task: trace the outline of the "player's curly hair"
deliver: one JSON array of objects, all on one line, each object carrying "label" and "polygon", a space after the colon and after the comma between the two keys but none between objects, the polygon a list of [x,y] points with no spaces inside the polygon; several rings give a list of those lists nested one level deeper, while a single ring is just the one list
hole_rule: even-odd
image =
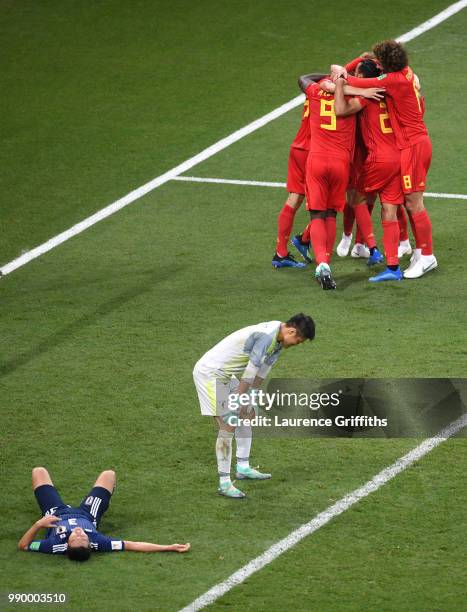
[{"label": "player's curly hair", "polygon": [[401,70],[408,65],[408,55],[403,45],[395,40],[386,40],[374,45],[373,50],[374,54],[381,64],[385,72],[396,72]]},{"label": "player's curly hair", "polygon": [[91,554],[91,551],[90,547],[81,546],[77,546],[73,547],[68,546],[67,551],[67,555],[70,560],[81,562],[88,560]]}]

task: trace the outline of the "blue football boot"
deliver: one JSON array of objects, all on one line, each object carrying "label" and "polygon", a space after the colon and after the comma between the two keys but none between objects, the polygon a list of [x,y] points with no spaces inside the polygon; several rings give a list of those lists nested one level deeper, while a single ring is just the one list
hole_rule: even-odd
[{"label": "blue football boot", "polygon": [[374,283],[378,282],[389,281],[399,281],[403,280],[403,273],[398,266],[397,270],[392,270],[387,268],[382,272],[374,276],[369,278],[369,281]]},{"label": "blue football boot", "polygon": [[313,261],[309,254],[309,243],[305,244],[301,242],[301,235],[296,235],[291,239],[291,243],[297,250],[303,258],[307,263],[312,263]]},{"label": "blue football boot", "polygon": [[367,261],[367,266],[372,266],[383,262],[384,261],[384,257],[382,253],[377,249],[379,248],[375,248],[372,255],[371,253],[370,256]]},{"label": "blue football boot", "polygon": [[293,268],[305,268],[306,264],[301,262],[297,262],[289,252],[286,257],[281,257],[275,253],[272,262],[272,266],[277,269],[286,267]]}]

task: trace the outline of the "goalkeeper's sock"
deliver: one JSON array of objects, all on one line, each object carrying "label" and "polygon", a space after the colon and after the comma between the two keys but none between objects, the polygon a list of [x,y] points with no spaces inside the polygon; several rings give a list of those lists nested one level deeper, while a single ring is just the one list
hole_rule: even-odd
[{"label": "goalkeeper's sock", "polygon": [[223,430],[219,430],[216,442],[216,454],[220,484],[222,484],[230,482],[230,476],[232,453],[232,446],[233,432]]},{"label": "goalkeeper's sock", "polygon": [[252,439],[252,430],[251,426],[243,425],[236,427],[235,431],[236,447],[236,453],[237,465],[244,468],[249,468],[249,458],[251,449]]}]

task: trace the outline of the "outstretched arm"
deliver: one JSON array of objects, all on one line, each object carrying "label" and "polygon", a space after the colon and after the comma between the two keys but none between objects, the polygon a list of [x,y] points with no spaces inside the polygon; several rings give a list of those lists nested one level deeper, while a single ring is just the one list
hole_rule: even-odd
[{"label": "outstretched arm", "polygon": [[124,541],[124,550],[128,551],[141,552],[162,552],[171,551],[181,553],[188,552],[191,547],[190,543],[182,544],[161,545],[157,544],[144,542]]},{"label": "outstretched arm", "polygon": [[[371,99],[378,100],[384,99],[384,95],[385,89],[376,87],[372,88],[359,88],[344,84],[344,90],[343,88],[344,95],[359,96]],[[325,80],[320,83],[320,87],[325,91],[329,93],[334,93],[336,88],[335,83],[330,80]]]},{"label": "outstretched arm", "polygon": [[53,515],[49,515],[43,517],[34,523],[27,531],[22,537],[18,543],[18,549],[22,550],[27,551],[31,542],[35,539],[36,535],[40,529],[45,528],[49,528],[53,526],[59,519],[59,517]]},{"label": "outstretched arm", "polygon": [[318,73],[312,73],[300,76],[298,80],[298,84],[301,90],[305,93],[306,88],[311,84],[319,81],[327,76],[326,74]]}]

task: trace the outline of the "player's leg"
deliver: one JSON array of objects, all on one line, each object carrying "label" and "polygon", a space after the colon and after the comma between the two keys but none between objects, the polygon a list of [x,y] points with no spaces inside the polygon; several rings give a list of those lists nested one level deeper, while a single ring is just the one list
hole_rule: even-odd
[{"label": "player's leg", "polygon": [[219,480],[219,486],[218,491],[221,495],[232,498],[239,499],[245,497],[245,494],[234,486],[231,479],[232,446],[235,430],[235,426],[225,422],[225,418],[221,416],[214,417],[218,427],[218,434],[216,440],[216,456]]},{"label": "player's leg", "polygon": [[347,193],[347,201],[343,213],[343,232],[341,240],[338,245],[336,251],[337,255],[341,257],[345,257],[349,254],[352,238],[353,227],[355,219],[355,215],[353,207],[349,203],[349,198],[351,197],[351,193],[349,190]]},{"label": "player's leg", "polygon": [[193,377],[198,396],[202,416],[214,417],[217,427],[217,434],[215,446],[215,451],[219,484],[218,492],[226,497],[241,498],[245,495],[232,485],[231,477],[232,444],[236,425],[229,422],[233,412],[230,406],[230,389],[231,385],[213,377],[204,372],[199,362],[194,366]]},{"label": "player's leg", "polygon": [[370,282],[378,282],[394,280],[398,281],[402,280],[403,276],[399,266],[398,257],[399,231],[399,226],[397,214],[397,210],[401,205],[389,203],[382,201],[382,212],[383,242],[387,265],[386,269],[382,272],[375,276],[370,278]]},{"label": "player's leg", "polygon": [[89,513],[93,521],[98,525],[99,525],[103,515],[108,509],[116,483],[116,473],[112,470],[105,470],[99,474],[92,488],[82,501],[79,507]]},{"label": "player's leg", "polygon": [[[365,244],[365,240],[363,234],[359,225],[357,224],[354,246],[353,247],[350,254],[352,258],[361,258],[368,259],[370,256],[370,252]],[[352,211],[355,220],[355,207],[354,205],[357,194],[356,190],[352,190],[349,196],[349,207]]]},{"label": "player's leg", "polygon": [[354,204],[354,209],[357,225],[360,230],[363,237],[363,241],[367,246],[370,252],[370,255],[366,263],[371,266],[383,261],[383,257],[377,248],[371,216],[367,201],[367,195],[357,191]]},{"label": "player's leg", "polygon": [[405,195],[405,203],[415,230],[417,245],[416,251],[409,267],[404,273],[404,277],[413,279],[421,276],[437,267],[437,260],[433,253],[432,234],[432,225],[428,212],[424,206],[423,195],[426,183],[426,178],[431,162],[431,143],[428,137],[424,140],[401,152],[401,168],[403,187]]},{"label": "player's leg", "polygon": [[278,268],[287,267],[302,268],[306,265],[296,261],[290,254],[288,250],[288,243],[292,231],[295,215],[303,201],[305,192],[304,183],[305,165],[308,152],[291,147],[289,155],[287,185],[288,197],[278,216],[276,251],[273,257],[272,262],[273,267]]},{"label": "player's leg", "polygon": [[52,480],[46,468],[42,467],[35,467],[32,471],[32,485],[35,497],[43,515],[54,514],[58,508],[66,506],[57,490],[53,484]]},{"label": "player's leg", "polygon": [[404,206],[397,206],[397,216],[399,227],[399,237],[398,258],[401,259],[405,255],[412,255],[412,248],[410,242],[408,231],[408,223],[407,214]]},{"label": "player's leg", "polygon": [[249,459],[251,450],[253,431],[251,425],[246,425],[245,420],[252,418],[256,415],[248,413],[244,410],[240,412],[241,420],[241,424],[238,424],[235,429],[236,453],[236,458],[237,462],[236,469],[236,477],[240,480],[248,479],[255,480],[263,480],[271,478],[271,474],[267,473],[263,473],[256,469],[250,466]]}]

